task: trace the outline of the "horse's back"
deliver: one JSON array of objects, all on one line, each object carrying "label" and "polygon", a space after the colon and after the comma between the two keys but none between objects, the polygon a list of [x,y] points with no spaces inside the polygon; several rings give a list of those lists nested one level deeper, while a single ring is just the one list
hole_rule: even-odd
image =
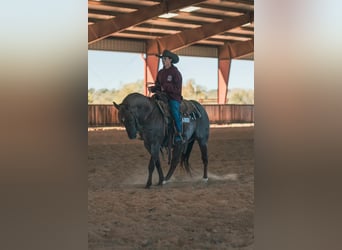
[{"label": "horse's back", "polygon": [[204,107],[198,102],[194,100],[190,100],[190,101],[196,108],[200,113],[201,115],[201,119],[203,119],[204,123],[208,125],[209,127],[209,118],[207,113]]},{"label": "horse's back", "polygon": [[187,122],[183,120],[183,128],[188,136],[189,138],[193,136],[198,140],[203,141],[201,142],[206,143],[209,137],[209,120],[207,112],[201,104],[194,100],[183,100],[182,103],[182,107],[184,110],[182,111],[183,119],[188,118]]}]

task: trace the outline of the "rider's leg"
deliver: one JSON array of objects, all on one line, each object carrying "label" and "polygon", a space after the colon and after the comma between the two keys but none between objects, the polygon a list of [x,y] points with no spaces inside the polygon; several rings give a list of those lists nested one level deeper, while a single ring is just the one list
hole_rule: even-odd
[{"label": "rider's leg", "polygon": [[174,100],[170,100],[169,103],[171,113],[174,119],[177,132],[175,139],[176,143],[178,141],[182,142],[183,141],[182,134],[182,120],[180,112],[180,104],[178,101]]}]

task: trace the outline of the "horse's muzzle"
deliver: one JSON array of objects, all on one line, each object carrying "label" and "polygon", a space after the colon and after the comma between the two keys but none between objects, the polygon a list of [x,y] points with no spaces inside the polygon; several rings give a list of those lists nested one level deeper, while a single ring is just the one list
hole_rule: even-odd
[{"label": "horse's muzzle", "polygon": [[135,132],[128,132],[127,130],[127,134],[130,140],[131,139],[136,139],[137,137],[137,133]]},{"label": "horse's muzzle", "polygon": [[135,134],[133,135],[128,135],[129,139],[136,139],[137,137],[137,135]]}]

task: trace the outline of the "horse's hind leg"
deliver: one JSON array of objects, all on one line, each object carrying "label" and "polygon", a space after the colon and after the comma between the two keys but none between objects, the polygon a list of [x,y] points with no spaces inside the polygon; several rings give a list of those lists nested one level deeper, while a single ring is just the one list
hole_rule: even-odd
[{"label": "horse's hind leg", "polygon": [[207,143],[199,141],[199,145],[201,153],[201,156],[204,167],[203,179],[206,181],[208,180],[207,168],[208,164],[208,156],[207,147]]},{"label": "horse's hind leg", "polygon": [[145,188],[149,188],[152,184],[152,175],[154,170],[155,164],[152,156],[151,156],[148,169],[149,170],[147,183],[146,184]]}]

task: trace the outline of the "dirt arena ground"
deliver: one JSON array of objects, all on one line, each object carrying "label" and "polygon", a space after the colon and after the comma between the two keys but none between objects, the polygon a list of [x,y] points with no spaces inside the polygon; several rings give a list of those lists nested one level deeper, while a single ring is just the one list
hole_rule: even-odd
[{"label": "dirt arena ground", "polygon": [[[249,250],[253,249],[254,239],[253,229],[254,207],[254,126],[245,126],[241,127],[229,126],[227,127],[211,127],[208,145],[209,155],[209,163],[208,167],[209,179],[207,183],[202,181],[203,170],[198,143],[194,145],[190,161],[193,171],[193,178],[189,177],[181,167],[177,168],[170,182],[162,186],[155,186],[158,180],[158,175],[156,169],[153,175],[153,186],[149,189],[144,189],[147,179],[149,155],[140,140],[129,140],[125,130],[109,129],[89,129],[88,134],[88,243],[89,249],[99,250],[120,249],[230,249]],[[167,162],[162,159],[162,166],[165,175],[168,168]]]}]

